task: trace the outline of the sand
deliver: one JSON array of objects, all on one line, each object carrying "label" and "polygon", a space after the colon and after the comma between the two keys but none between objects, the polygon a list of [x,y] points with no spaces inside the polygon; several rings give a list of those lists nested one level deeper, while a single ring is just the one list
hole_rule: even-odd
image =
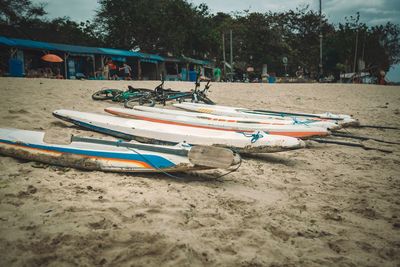
[{"label": "sand", "polygon": [[[181,178],[171,178],[164,175],[120,174],[81,171],[22,161],[7,157],[0,158],[0,266],[91,266],[95,265],[114,266],[366,266],[400,266],[400,145],[391,145],[392,153],[333,145],[313,144],[311,148],[288,152],[246,157],[239,171],[218,179],[211,178],[213,174],[224,172],[179,174]],[[239,84],[213,83],[211,89],[210,98],[221,104],[260,108],[269,108],[313,112],[331,112],[352,114],[364,124],[372,124],[400,126],[400,87],[386,87],[369,85],[315,84]],[[98,112],[108,106],[121,106],[116,103],[91,101],[91,93],[103,87],[126,88],[127,84],[153,88],[158,82],[62,81],[46,79],[0,78],[0,126],[27,129],[50,129],[90,136],[102,136],[72,126],[53,117],[51,111],[61,108]],[[348,129],[353,133],[400,141],[400,130]],[[194,86],[190,83],[169,82],[165,85],[178,89],[188,89]]]}]

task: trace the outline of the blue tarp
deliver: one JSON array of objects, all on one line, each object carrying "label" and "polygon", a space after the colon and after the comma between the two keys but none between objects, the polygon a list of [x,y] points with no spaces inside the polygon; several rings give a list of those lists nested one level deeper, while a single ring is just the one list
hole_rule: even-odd
[{"label": "blue tarp", "polygon": [[72,53],[89,55],[94,54],[103,54],[101,50],[95,47],[91,47],[71,45],[64,44],[50,43],[35,41],[23,39],[9,38],[0,36],[0,44],[4,44],[4,45],[23,48],[27,48],[44,50],[59,51]]},{"label": "blue tarp", "polygon": [[1,36],[0,37],[0,43],[1,45],[12,46],[16,46],[15,42],[14,42],[11,40],[5,37]]},{"label": "blue tarp", "polygon": [[126,62],[126,57],[115,56],[111,56],[111,58],[113,61]]},{"label": "blue tarp", "polygon": [[135,52],[127,50],[116,49],[106,48],[99,48],[103,53],[104,54],[112,56],[127,57],[135,57],[139,58],[144,62],[156,63],[160,61],[164,61],[164,60],[161,56],[143,53],[139,52]]},{"label": "blue tarp", "polygon": [[138,51],[139,57],[139,58],[144,59],[143,61],[151,62],[154,61],[164,61],[164,58],[158,55],[150,54],[139,52]]},{"label": "blue tarp", "polygon": [[181,63],[183,61],[177,58],[168,57],[164,57],[164,61],[167,62]]},{"label": "blue tarp", "polygon": [[66,52],[78,54],[83,54],[87,55],[96,54],[103,54],[103,53],[99,48],[93,47],[84,46],[70,45],[64,44],[48,43],[53,46],[56,50]]},{"label": "blue tarp", "polygon": [[200,60],[202,63],[202,65],[207,66],[213,66],[213,63],[210,61],[204,60]]},{"label": "blue tarp", "polygon": [[51,44],[43,42],[28,40],[24,39],[20,39],[8,38],[10,40],[14,42],[15,44],[11,46],[14,46],[24,48],[38,49],[43,50],[57,50]]},{"label": "blue tarp", "polygon": [[140,57],[138,53],[136,52],[125,50],[118,49],[106,48],[99,48],[99,49],[102,53],[103,54],[113,56],[131,57]]},{"label": "blue tarp", "polygon": [[[168,59],[158,55],[150,54],[139,52],[135,52],[127,50],[107,48],[102,48],[72,45],[42,42],[23,39],[9,38],[0,35],[0,45],[4,45],[14,47],[34,49],[65,52],[78,54],[85,55],[91,55],[96,54],[112,56],[117,57],[133,57],[140,58],[143,62],[147,62],[154,63],[165,61],[169,61]],[[180,61],[183,62],[188,62],[199,65],[211,65],[211,62],[202,60],[199,60],[187,57],[183,57],[182,61],[175,59],[171,61],[174,62]]]},{"label": "blue tarp", "polygon": [[198,65],[211,65],[211,62],[209,61],[195,59],[188,57],[183,56],[182,59],[185,63],[186,62]]}]

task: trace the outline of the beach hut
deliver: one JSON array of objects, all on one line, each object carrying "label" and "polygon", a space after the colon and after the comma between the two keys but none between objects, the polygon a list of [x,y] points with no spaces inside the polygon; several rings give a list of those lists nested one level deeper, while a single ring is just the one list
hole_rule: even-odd
[{"label": "beach hut", "polygon": [[159,80],[161,77],[161,69],[160,65],[163,61],[164,63],[164,58],[158,55],[149,54],[145,53],[139,52],[139,57],[138,70],[140,73],[140,79],[145,80]]},{"label": "beach hut", "polygon": [[47,43],[43,42],[22,39],[10,38],[0,36],[0,43],[4,46],[9,47],[8,53],[9,51],[8,58],[5,54],[4,57],[5,57],[2,62],[2,66],[5,69],[4,65],[8,65],[8,75],[15,77],[21,77],[26,76],[28,71],[34,66],[36,68],[41,70],[45,74],[44,70],[45,70],[47,66],[45,62],[39,59],[44,55],[50,51],[54,50],[54,47]]},{"label": "beach hut", "polygon": [[[52,43],[42,42],[30,40],[4,37],[0,36],[0,43],[10,48],[9,65],[10,71],[9,76],[46,77],[52,78],[57,76],[57,74],[67,78],[74,79],[77,73],[82,73],[84,77],[92,77],[96,68],[95,55],[102,52],[96,48],[91,47],[71,45]],[[46,61],[41,60],[42,56],[50,52],[53,53],[63,58],[64,62],[60,64],[49,65]]]},{"label": "beach hut", "polygon": [[[103,54],[101,58],[102,65],[102,69],[107,62],[107,61],[111,60],[116,64],[118,68],[122,66],[123,63],[127,63],[132,69],[132,77],[130,78],[136,79],[140,79],[140,76],[138,70],[138,60],[140,55],[137,52],[126,50],[110,48],[99,48],[102,52]],[[122,77],[120,73],[119,74],[119,70],[117,75]]]},{"label": "beach hut", "polygon": [[164,57],[164,61],[161,65],[161,72],[163,75],[164,80],[169,81],[177,81],[181,80],[181,75],[180,75],[183,62],[180,59],[172,57]]},{"label": "beach hut", "polygon": [[[23,39],[9,38],[4,36],[0,36],[0,46],[5,47],[0,53],[1,67],[2,73],[6,73],[11,76],[24,77],[47,77],[52,78],[61,76],[68,79],[85,78],[89,79],[96,78],[106,78],[103,73],[105,63],[110,59],[119,67],[126,62],[132,69],[132,78],[140,80],[159,80],[164,73],[168,79],[177,80],[195,80],[197,72],[200,70],[203,75],[207,73],[207,69],[212,68],[210,62],[187,57],[183,57],[179,59],[169,57],[165,58],[158,55],[121,49],[92,47],[75,45],[43,42]],[[50,52],[59,56],[63,59],[63,62],[51,65],[40,58]],[[46,69],[50,69],[48,75]]]},{"label": "beach hut", "polygon": [[[114,61],[122,63],[124,62],[128,64],[132,69],[133,76],[132,78],[140,80],[160,80],[160,62],[163,62],[164,60],[161,56],[132,51],[126,50],[106,48],[100,48],[104,55]],[[103,56],[104,59],[108,58]]]},{"label": "beach hut", "polygon": [[181,61],[185,62],[185,68],[182,68],[182,73],[181,71],[182,79],[182,80],[193,81],[197,80],[196,79],[197,73],[200,73],[201,76],[205,76],[209,78],[212,78],[212,76],[214,65],[211,61],[201,60],[188,57],[184,56],[183,55]]},{"label": "beach hut", "polygon": [[65,77],[69,79],[81,78],[91,78],[95,77],[95,73],[97,70],[98,62],[96,65],[96,56],[99,57],[102,52],[98,48],[94,47],[72,45],[52,43],[50,43],[59,54],[61,54],[64,60],[63,68]]}]

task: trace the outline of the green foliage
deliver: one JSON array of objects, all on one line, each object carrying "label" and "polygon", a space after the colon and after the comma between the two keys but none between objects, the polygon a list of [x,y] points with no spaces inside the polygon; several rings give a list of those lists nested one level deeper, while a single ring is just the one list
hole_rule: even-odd
[{"label": "green foliage", "polygon": [[0,35],[12,37],[60,43],[88,45],[99,45],[102,43],[100,38],[98,36],[95,25],[89,21],[83,22],[79,24],[66,17],[49,20],[42,17],[46,14],[44,4],[34,4],[29,0],[0,0]]},{"label": "green foliage", "polygon": [[364,60],[368,69],[374,71],[382,69],[387,71],[392,65],[400,62],[399,26],[391,23],[370,27],[360,21],[360,17],[358,13],[337,25],[330,24],[324,14],[321,19],[318,14],[307,6],[283,12],[271,12],[263,13],[244,11],[230,14],[222,13],[211,14],[207,6],[203,4],[196,6],[185,0],[99,0],[99,7],[95,20],[77,23],[66,17],[49,20],[42,17],[46,14],[43,4],[35,5],[29,0],[0,0],[0,35],[55,42],[129,49],[139,49],[145,52],[179,56],[183,55],[191,57],[215,60],[220,66],[222,59],[222,34],[225,33],[225,42],[228,62],[230,57],[229,52],[229,31],[233,30],[233,40],[234,60],[236,68],[243,70],[252,65],[259,74],[263,64],[268,64],[268,69],[280,75],[284,72],[282,57],[288,57],[288,72],[293,76],[299,65],[313,74],[318,72],[320,21],[322,26],[323,42],[323,65],[325,74],[352,71],[356,49],[356,39],[358,40],[356,58]]},{"label": "green foliage", "polygon": [[200,47],[204,45],[207,41],[209,29],[207,21],[208,9],[205,5],[194,7],[193,5],[181,0],[158,0],[148,1],[144,0],[126,1],[100,0],[100,10],[98,11],[96,21],[101,28],[105,30],[105,40],[108,46],[129,49],[138,46],[144,51],[149,52],[170,52],[176,54],[187,52],[191,55],[196,54]]},{"label": "green foliage", "polygon": [[16,23],[23,20],[31,19],[35,19],[42,16],[46,14],[44,8],[44,4],[34,4],[29,0],[0,0],[0,22],[9,24]]},{"label": "green foliage", "polygon": [[[400,33],[400,29],[398,25],[390,23],[383,25],[369,27],[364,23],[359,23],[359,14],[354,17],[347,18],[344,24],[340,23],[332,35],[328,37],[327,61],[330,70],[333,64],[340,64],[344,72],[351,72],[354,67],[354,56],[357,54],[357,59],[363,59],[366,63],[366,69],[372,72],[377,72],[381,70],[387,71],[391,66],[400,62],[400,45],[399,41]],[[358,37],[357,53],[356,52],[356,40]]]}]

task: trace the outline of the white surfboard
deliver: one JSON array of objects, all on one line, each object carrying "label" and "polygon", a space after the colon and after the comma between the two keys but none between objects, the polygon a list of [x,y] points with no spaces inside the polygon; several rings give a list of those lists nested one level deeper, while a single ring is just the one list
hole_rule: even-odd
[{"label": "white surfboard", "polygon": [[227,168],[239,163],[240,159],[238,155],[227,149],[210,147],[169,146],[165,146],[127,142],[123,142],[116,140],[109,140],[85,137],[80,137],[72,136],[69,144],[59,144],[49,143],[45,141],[45,133],[43,132],[6,128],[0,128],[0,154],[8,156],[51,164],[76,168],[78,169],[104,171],[119,172],[158,172],[189,171],[216,168]]},{"label": "white surfboard", "polygon": [[56,117],[83,127],[89,129],[111,135],[127,139],[133,139],[144,142],[176,144],[183,142],[192,145],[205,145],[225,147],[230,148],[237,152],[248,153],[262,153],[275,152],[296,149],[305,147],[304,141],[291,137],[276,135],[271,135],[260,131],[252,133],[244,132],[236,132],[215,130],[173,125],[137,120],[128,119],[112,116],[68,110],[57,110],[52,113]]},{"label": "white surfboard", "polygon": [[156,113],[161,114],[165,114],[177,116],[186,116],[193,117],[199,119],[213,121],[223,122],[238,123],[255,124],[276,125],[293,125],[300,124],[312,126],[320,127],[332,130],[340,128],[340,126],[335,122],[320,120],[311,120],[305,119],[297,120],[291,117],[273,117],[269,118],[267,117],[262,119],[256,118],[251,118],[237,117],[218,115],[209,114],[197,112],[192,112],[167,108],[162,108],[142,106],[134,106],[133,109],[143,111]]},{"label": "white surfboard", "polygon": [[325,136],[329,134],[328,130],[326,128],[310,126],[303,124],[288,125],[288,124],[279,125],[273,124],[263,124],[251,123],[235,122],[212,120],[206,120],[197,118],[192,116],[174,115],[160,113],[141,111],[133,109],[127,109],[110,107],[105,109],[105,111],[111,114],[123,117],[147,121],[166,124],[192,127],[202,129],[206,129],[239,132],[247,132],[262,131],[274,135],[281,135],[302,138],[306,138],[316,136]]},{"label": "white surfboard", "polygon": [[187,110],[204,113],[219,115],[239,117],[250,118],[257,118],[261,119],[266,118],[272,118],[276,117],[285,118],[293,118],[297,120],[302,120],[306,118],[310,120],[323,120],[336,122],[341,125],[353,125],[358,123],[358,121],[349,115],[341,114],[333,114],[328,112],[319,114],[304,113],[296,112],[285,112],[262,110],[254,110],[243,108],[226,106],[202,104],[198,103],[184,102],[180,103],[172,104],[176,107]]}]

